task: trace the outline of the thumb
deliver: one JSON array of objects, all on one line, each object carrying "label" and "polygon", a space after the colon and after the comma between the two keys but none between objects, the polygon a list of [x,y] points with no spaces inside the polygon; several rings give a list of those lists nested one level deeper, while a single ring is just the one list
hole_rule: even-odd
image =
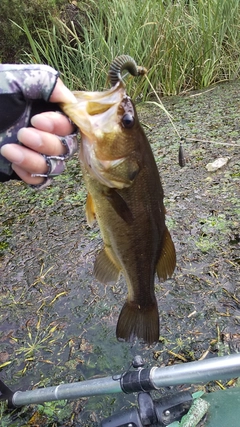
[{"label": "thumb", "polygon": [[59,103],[63,102],[66,103],[73,103],[77,102],[75,97],[71,91],[66,87],[60,78],[58,78],[57,82],[49,100],[50,102]]}]

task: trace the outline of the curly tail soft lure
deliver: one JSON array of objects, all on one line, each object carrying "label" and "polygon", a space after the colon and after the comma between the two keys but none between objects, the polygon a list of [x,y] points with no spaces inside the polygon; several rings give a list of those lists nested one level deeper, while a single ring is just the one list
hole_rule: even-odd
[{"label": "curly tail soft lure", "polygon": [[121,55],[117,57],[116,57],[112,63],[111,63],[108,75],[110,82],[112,87],[116,85],[119,81],[123,81],[121,75],[124,70],[127,70],[131,75],[136,76],[144,75],[147,73],[147,69],[143,67],[137,65],[134,59],[128,55]]}]

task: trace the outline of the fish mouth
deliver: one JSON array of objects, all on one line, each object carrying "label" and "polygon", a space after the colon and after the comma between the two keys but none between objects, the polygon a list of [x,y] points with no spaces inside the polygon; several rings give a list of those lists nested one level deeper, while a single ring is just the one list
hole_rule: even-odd
[{"label": "fish mouth", "polygon": [[85,170],[102,184],[112,188],[121,188],[131,185],[124,179],[122,179],[121,174],[115,172],[118,167],[123,164],[126,159],[125,153],[111,152],[111,147],[118,145],[119,138],[122,133],[122,127],[121,122],[123,111],[123,100],[129,98],[126,93],[124,82],[120,81],[110,89],[102,92],[73,92],[76,99],[76,103],[62,104],[61,107],[66,115],[78,126],[81,134],[81,141],[79,158],[82,165]]},{"label": "fish mouth", "polygon": [[93,92],[75,91],[73,93],[77,102],[69,104],[62,104],[61,106],[63,110],[78,127],[82,135],[84,135],[88,138],[89,142],[102,134],[111,132],[113,127],[117,122],[117,116],[118,108],[123,99],[126,95],[126,91],[123,82],[118,82],[116,85],[108,90],[101,92],[97,91]]},{"label": "fish mouth", "polygon": [[[121,74],[125,70],[129,72],[132,76],[146,75],[147,71],[144,67],[139,67],[133,58],[128,55],[123,54],[115,58],[111,64],[109,69],[108,78],[111,84],[111,89],[101,92],[73,92],[76,99],[76,102],[72,104],[59,104],[63,110],[79,128],[82,134],[92,138],[95,130],[98,130],[99,115],[103,115],[101,122],[101,127],[102,133],[109,132],[110,125],[117,121],[117,111],[120,103],[126,95],[125,86]],[[95,121],[94,118],[98,118]]]}]

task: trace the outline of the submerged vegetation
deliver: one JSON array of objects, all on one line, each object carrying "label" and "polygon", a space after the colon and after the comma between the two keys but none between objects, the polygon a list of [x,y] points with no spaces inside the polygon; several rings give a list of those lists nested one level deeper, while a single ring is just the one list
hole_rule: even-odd
[{"label": "submerged vegetation", "polygon": [[[155,285],[161,314],[161,328],[159,342],[153,349],[116,342],[115,331],[118,314],[127,292],[123,280],[107,288],[92,278],[93,259],[101,241],[97,226],[90,230],[86,223],[84,210],[86,195],[77,156],[67,162],[67,171],[54,180],[54,185],[38,193],[18,181],[2,184],[0,190],[0,365],[1,377],[13,390],[41,387],[123,372],[128,368],[133,355],[141,353],[150,365],[162,366],[240,351],[239,232],[240,203],[239,110],[239,82],[215,85],[205,91],[189,92],[217,82],[240,78],[240,3],[235,0],[110,0],[70,1],[64,0],[13,0],[1,0],[0,58],[2,62],[45,62],[59,69],[66,84],[72,89],[100,90],[107,85],[106,77],[109,65],[115,56],[124,53],[132,55],[138,63],[149,68],[148,76],[159,95],[175,95],[183,92],[185,96],[168,98],[163,101],[182,137],[197,138],[185,145],[187,162],[185,169],[180,169],[177,163],[178,139],[166,115],[152,103],[138,106],[139,114],[154,152],[164,187],[168,226],[177,248],[177,268],[173,279]],[[43,405],[33,405],[9,413],[4,403],[0,403],[1,427],[38,426],[52,427],[69,426],[96,427],[104,416],[135,403],[135,398],[129,403],[128,397],[107,396],[71,402],[53,402]],[[153,95],[146,79],[129,79],[129,88],[132,96],[142,100]],[[229,156],[227,167],[213,173],[206,172],[206,164],[220,156]],[[240,384],[235,379],[228,382],[213,382],[197,387],[205,392]],[[226,146],[207,143],[214,140],[231,142]]]},{"label": "submerged vegetation", "polygon": [[[48,386],[124,372],[128,368],[133,355],[141,354],[150,366],[163,366],[240,351],[240,282],[239,234],[240,200],[239,172],[240,162],[238,137],[234,135],[229,139],[231,131],[239,128],[238,109],[239,83],[214,85],[210,90],[164,99],[164,104],[173,116],[181,135],[199,137],[198,141],[185,144],[187,166],[181,169],[177,162],[178,140],[166,116],[155,104],[142,104],[138,109],[158,165],[164,188],[168,224],[177,250],[177,267],[172,279],[159,284],[156,279],[156,293],[159,305],[161,326],[159,342],[155,347],[134,346],[116,341],[115,334],[117,319],[126,294],[126,287],[123,279],[111,286],[105,286],[94,280],[92,272],[96,252],[102,243],[97,226],[89,229],[86,222],[84,209],[86,194],[77,156],[67,162],[67,171],[55,179],[54,184],[38,194],[20,181],[0,185],[0,241],[2,245],[0,256],[1,295],[0,300],[0,362],[1,378],[14,390]],[[98,427],[100,419],[135,403],[135,397],[110,395],[71,402],[54,402],[44,405],[32,405],[9,414],[4,405],[0,405],[3,426],[13,427],[37,425],[46,427],[67,426]],[[212,173],[207,172],[206,164],[220,156],[231,158],[224,168]],[[239,384],[235,379],[228,382],[213,382],[191,388],[211,391]],[[219,145],[203,142],[214,138],[232,145]]]},{"label": "submerged vegetation", "polygon": [[[26,0],[19,0],[18,5],[18,14],[7,15],[5,5],[4,16],[11,19],[11,30],[10,39],[15,35],[21,38],[24,48],[17,51],[18,58],[25,62],[45,62],[60,70],[65,83],[72,89],[99,90],[106,86],[106,77],[109,64],[115,56],[124,53],[134,57],[139,64],[143,64],[149,71],[149,78],[159,94],[168,95],[205,87],[215,82],[238,78],[240,73],[240,3],[235,0],[178,0],[153,0],[149,1],[135,0],[130,1],[124,0],[93,0],[86,2],[82,1],[46,0],[42,1],[34,0],[35,10],[42,12],[26,15]],[[146,98],[149,94],[149,85],[145,79],[137,82],[131,79],[132,95]],[[6,53],[2,52],[3,61]],[[46,12],[49,3],[49,13]]]}]

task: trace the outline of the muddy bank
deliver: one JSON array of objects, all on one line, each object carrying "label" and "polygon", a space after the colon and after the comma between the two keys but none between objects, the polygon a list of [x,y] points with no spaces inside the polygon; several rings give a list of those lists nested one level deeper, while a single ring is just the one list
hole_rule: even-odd
[{"label": "muddy bank", "polygon": [[[160,310],[161,332],[159,343],[149,349],[138,344],[133,346],[115,341],[115,329],[118,316],[126,295],[126,288],[123,278],[115,286],[103,286],[92,277],[92,270],[96,250],[101,247],[101,240],[97,226],[91,229],[86,225],[84,208],[86,194],[76,156],[68,162],[68,172],[55,180],[55,185],[38,194],[19,182],[1,184],[0,189],[0,270],[1,283],[0,310],[0,358],[1,378],[14,388],[49,385],[120,372],[128,367],[133,355],[141,353],[150,364],[163,365],[198,359],[204,355],[226,354],[239,351],[240,347],[240,238],[239,233],[240,203],[240,153],[239,82],[218,85],[204,91],[163,99],[165,106],[175,119],[175,124],[182,137],[199,139],[200,141],[225,142],[234,145],[218,145],[206,142],[184,143],[187,163],[185,168],[180,168],[177,160],[179,140],[163,111],[153,105],[138,105],[138,111],[156,158],[164,189],[168,224],[177,250],[177,267],[173,278],[163,283],[156,282],[156,292]],[[111,396],[104,398],[94,398],[68,404],[58,411],[52,403],[50,415],[45,412],[41,415],[37,407],[25,408],[22,414],[11,416],[12,425],[31,425],[32,416],[39,417],[38,425],[95,426],[100,418],[128,403],[129,397]],[[214,173],[207,172],[206,165],[219,157],[229,157],[228,165]],[[219,385],[212,383],[205,386],[207,390],[217,389]],[[10,425],[8,413],[4,410],[3,421]]]}]

